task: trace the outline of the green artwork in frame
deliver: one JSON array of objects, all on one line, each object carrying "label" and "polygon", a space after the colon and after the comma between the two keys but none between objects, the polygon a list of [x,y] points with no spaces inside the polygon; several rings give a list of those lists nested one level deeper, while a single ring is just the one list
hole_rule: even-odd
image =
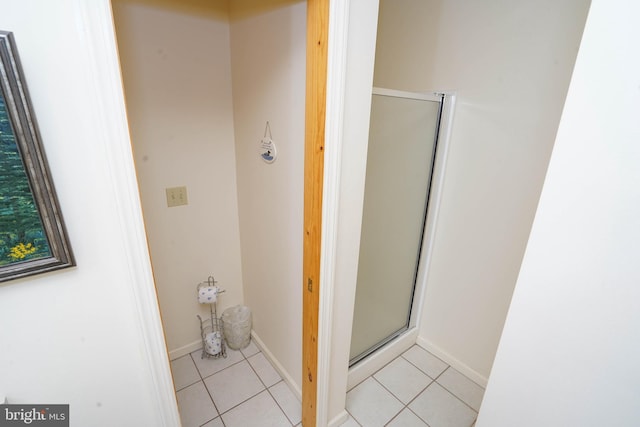
[{"label": "green artwork in frame", "polygon": [[72,266],[74,262],[38,132],[31,108],[27,90],[12,33],[0,30],[0,282]]},{"label": "green artwork in frame", "polygon": [[3,96],[0,96],[0,240],[0,267],[8,264],[32,260],[52,256],[42,222],[31,191],[29,181],[11,125]]}]

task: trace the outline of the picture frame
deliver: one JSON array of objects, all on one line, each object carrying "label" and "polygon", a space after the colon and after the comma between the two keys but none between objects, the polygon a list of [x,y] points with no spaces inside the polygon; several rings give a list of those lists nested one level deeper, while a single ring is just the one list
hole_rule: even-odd
[{"label": "picture frame", "polygon": [[75,262],[36,123],[12,32],[0,30],[0,283],[15,279],[74,266]]}]

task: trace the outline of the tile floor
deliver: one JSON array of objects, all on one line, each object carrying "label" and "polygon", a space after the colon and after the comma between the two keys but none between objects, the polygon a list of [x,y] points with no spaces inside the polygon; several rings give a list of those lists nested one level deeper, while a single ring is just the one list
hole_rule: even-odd
[{"label": "tile floor", "polygon": [[[228,350],[227,359],[201,359],[201,350],[171,361],[179,409],[184,427],[260,427],[301,426],[301,405],[287,385],[256,346],[252,343],[241,351]],[[418,346],[414,346],[347,393],[347,409],[350,417],[341,427],[409,426],[414,427],[469,427],[474,425],[484,390],[445,363]]]},{"label": "tile floor", "polygon": [[227,358],[211,359],[201,359],[201,349],[174,360],[171,363],[176,394],[183,427],[265,427],[298,426],[301,420],[301,404],[277,372],[252,341],[248,347],[240,351],[227,349]]}]

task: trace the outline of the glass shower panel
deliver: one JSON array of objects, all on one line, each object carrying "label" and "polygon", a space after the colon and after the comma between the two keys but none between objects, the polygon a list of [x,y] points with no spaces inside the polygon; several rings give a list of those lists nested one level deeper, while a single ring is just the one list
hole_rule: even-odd
[{"label": "glass shower panel", "polygon": [[430,186],[440,112],[441,101],[419,99],[403,96],[392,96],[373,94],[372,101],[369,141],[366,174],[362,229],[350,356],[352,365],[408,328],[414,291]]}]

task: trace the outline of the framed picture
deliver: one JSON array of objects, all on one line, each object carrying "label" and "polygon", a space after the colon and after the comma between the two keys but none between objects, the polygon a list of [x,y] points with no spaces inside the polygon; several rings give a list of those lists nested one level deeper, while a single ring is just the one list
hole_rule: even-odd
[{"label": "framed picture", "polygon": [[0,31],[0,282],[68,267],[75,265],[72,253],[49,172],[45,156],[31,107],[12,32]]}]

